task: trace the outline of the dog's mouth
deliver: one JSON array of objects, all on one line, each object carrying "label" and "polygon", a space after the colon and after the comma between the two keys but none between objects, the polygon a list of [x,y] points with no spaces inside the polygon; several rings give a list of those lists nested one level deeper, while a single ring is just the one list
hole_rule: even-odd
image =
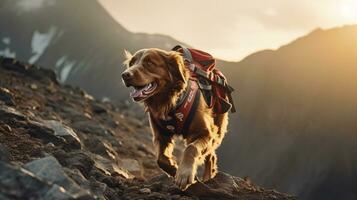
[{"label": "dog's mouth", "polygon": [[134,90],[130,93],[130,95],[133,99],[135,101],[141,101],[146,99],[151,96],[154,92],[158,85],[156,82],[152,82],[143,86],[133,86]]}]

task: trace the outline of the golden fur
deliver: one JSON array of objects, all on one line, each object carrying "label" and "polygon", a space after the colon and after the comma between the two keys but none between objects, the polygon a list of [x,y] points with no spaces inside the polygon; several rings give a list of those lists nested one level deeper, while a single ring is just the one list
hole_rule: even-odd
[{"label": "golden fur", "polygon": [[[204,162],[205,166],[203,180],[206,181],[215,176],[217,169],[217,157],[215,151],[220,145],[227,130],[228,122],[228,114],[215,114],[212,109],[207,106],[202,96],[193,119],[187,133],[184,134],[184,139],[187,144],[178,166],[173,158],[172,153],[174,147],[173,136],[169,134],[165,134],[159,133],[158,129],[149,117],[150,124],[152,129],[154,146],[156,147],[158,165],[167,173],[175,178],[175,182],[180,188],[184,190],[190,185],[194,183],[198,166]],[[146,110],[153,116],[159,119],[167,119],[171,109],[173,109],[177,100],[186,87],[189,76],[189,71],[184,65],[183,57],[177,52],[160,50],[161,49],[151,49],[144,49],[139,51],[132,55],[127,51],[125,64],[127,68],[124,72],[128,73],[132,76],[130,80],[123,80],[127,86],[139,86],[147,84],[154,81],[158,83],[158,86],[153,94],[148,98],[143,100]]]}]

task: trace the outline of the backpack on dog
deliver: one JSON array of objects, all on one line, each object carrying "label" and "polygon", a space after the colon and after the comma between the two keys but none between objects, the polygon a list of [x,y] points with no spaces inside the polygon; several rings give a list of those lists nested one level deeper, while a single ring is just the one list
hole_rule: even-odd
[{"label": "backpack on dog", "polygon": [[236,112],[236,111],[231,93],[235,90],[230,86],[228,84],[226,78],[221,71],[216,68],[216,60],[209,54],[200,50],[189,48],[180,45],[176,45],[172,50],[182,53],[185,63],[186,67],[191,71],[191,79],[196,81],[201,91],[208,106],[214,109],[214,113],[221,114],[228,112],[230,109],[232,113]]}]

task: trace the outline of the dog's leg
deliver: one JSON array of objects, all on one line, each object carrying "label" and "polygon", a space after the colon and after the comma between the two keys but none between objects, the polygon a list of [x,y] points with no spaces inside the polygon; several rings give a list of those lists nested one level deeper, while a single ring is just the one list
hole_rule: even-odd
[{"label": "dog's leg", "polygon": [[154,142],[157,149],[157,162],[160,168],[166,172],[168,174],[173,177],[175,176],[177,170],[177,166],[176,162],[172,159],[172,154],[173,148],[174,146],[172,137],[158,137],[160,138],[155,138]]},{"label": "dog's leg", "polygon": [[209,154],[205,157],[204,165],[205,164],[204,172],[203,176],[203,180],[204,182],[207,181],[215,176],[217,172],[217,157],[215,153],[214,152]]},{"label": "dog's leg", "polygon": [[205,152],[207,149],[209,141],[208,142],[206,138],[200,138],[202,139],[197,139],[193,142],[188,145],[185,150],[183,154],[183,157],[176,174],[175,178],[175,182],[178,187],[183,190],[187,189],[188,186],[194,183],[194,179],[196,175],[197,170],[198,160],[202,156],[202,152]]}]

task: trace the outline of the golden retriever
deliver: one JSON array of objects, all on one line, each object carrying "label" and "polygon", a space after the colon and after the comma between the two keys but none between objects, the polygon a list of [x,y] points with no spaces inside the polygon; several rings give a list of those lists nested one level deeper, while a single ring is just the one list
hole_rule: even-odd
[{"label": "golden retriever", "polygon": [[203,176],[203,181],[206,181],[214,177],[217,172],[217,157],[215,151],[220,145],[227,130],[228,120],[228,113],[222,114],[215,114],[212,108],[208,107],[202,95],[200,96],[199,103],[187,133],[183,134],[186,145],[183,154],[178,166],[173,158],[172,154],[174,146],[173,135],[160,133],[157,126],[150,117],[150,115],[162,120],[167,120],[169,112],[173,109],[180,95],[184,92],[190,77],[189,69],[185,65],[182,55],[178,52],[172,51],[166,51],[154,48],[139,50],[133,55],[125,50],[126,60],[124,63],[127,68],[122,74],[122,79],[126,87],[134,87],[131,97],[137,102],[141,102],[144,104],[146,111],[150,113],[149,119],[153,135],[153,140],[157,155],[157,162],[160,168],[173,177],[174,177],[175,183],[180,189],[184,190],[196,181],[197,166],[205,164]]}]

